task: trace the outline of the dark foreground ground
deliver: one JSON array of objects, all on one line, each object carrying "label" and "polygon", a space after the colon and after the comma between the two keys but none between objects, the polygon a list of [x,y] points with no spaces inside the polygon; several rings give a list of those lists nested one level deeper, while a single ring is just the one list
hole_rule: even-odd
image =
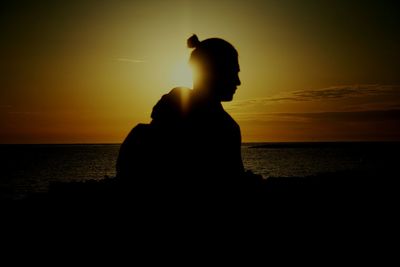
[{"label": "dark foreground ground", "polygon": [[[35,244],[46,234],[47,246],[63,245],[66,239],[73,244],[70,248],[81,247],[84,252],[90,247],[102,247],[106,256],[110,248],[136,246],[129,249],[129,253],[137,252],[147,260],[174,255],[181,260],[186,255],[192,261],[204,257],[203,250],[212,248],[219,256],[222,249],[232,247],[242,252],[247,248],[252,247],[251,251],[265,260],[269,259],[270,249],[254,252],[266,245],[292,259],[295,252],[315,260],[324,254],[324,262],[352,257],[357,261],[368,258],[383,247],[386,254],[395,248],[391,244],[397,242],[399,196],[395,172],[388,170],[380,172],[346,172],[328,173],[310,177],[288,178],[269,178],[261,181],[258,176],[250,176],[246,183],[235,185],[216,185],[214,190],[197,190],[188,186],[181,188],[154,185],[136,189],[130,185],[114,179],[106,179],[101,182],[95,182],[52,185],[48,193],[34,195],[26,199],[3,201],[1,205],[1,222],[3,233],[10,235],[10,239],[19,242],[29,239]],[[379,262],[388,258],[379,256]],[[72,249],[69,255],[75,255]],[[231,259],[235,254],[228,254]]]},{"label": "dark foreground ground", "polygon": [[360,212],[383,212],[392,208],[398,208],[399,193],[397,183],[397,176],[394,170],[378,170],[374,171],[347,171],[332,173],[326,173],[308,177],[272,177],[264,180],[258,176],[250,174],[237,182],[209,183],[172,184],[168,182],[155,181],[151,183],[141,184],[123,181],[113,178],[108,178],[101,181],[93,181],[81,183],[64,183],[52,184],[48,193],[35,194],[19,200],[3,199],[1,204],[7,207],[44,207],[56,209],[60,207],[68,207],[74,209],[88,209],[92,210],[110,207],[114,209],[123,208],[134,208],[138,209],[186,211],[196,209],[210,210],[215,209],[227,210],[244,209],[272,210],[282,208],[296,210],[322,211],[331,210],[337,212],[343,211],[355,213]]}]

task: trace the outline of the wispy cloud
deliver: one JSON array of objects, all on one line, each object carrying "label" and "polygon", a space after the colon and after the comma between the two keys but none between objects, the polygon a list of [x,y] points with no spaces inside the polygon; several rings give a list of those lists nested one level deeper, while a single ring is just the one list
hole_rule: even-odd
[{"label": "wispy cloud", "polygon": [[383,122],[393,125],[400,123],[400,85],[347,85],[318,89],[302,90],[287,92],[269,97],[239,101],[228,106],[227,109],[239,122],[254,123],[258,125],[274,123],[317,123],[325,125],[331,123],[333,124],[338,123],[368,123],[372,125]]},{"label": "wispy cloud", "polygon": [[279,94],[267,97],[237,101],[236,101],[229,105],[228,110],[234,110],[245,107],[259,105],[265,105],[275,103],[297,102],[316,101],[322,101],[346,99],[380,96],[385,97],[393,101],[398,101],[400,106],[400,85],[389,85],[367,84],[365,85],[351,85],[335,86],[319,89],[311,89],[292,91]]},{"label": "wispy cloud", "polygon": [[400,121],[400,109],[394,109],[390,110],[376,110],[360,111],[338,112],[321,112],[299,113],[277,113],[272,115],[279,117],[299,119],[307,119],[317,121],[326,121],[357,122],[361,122],[366,121],[370,122],[377,121]]},{"label": "wispy cloud", "polygon": [[248,113],[237,114],[235,117],[240,121],[267,122],[275,121],[286,122],[325,122],[329,123],[338,122],[375,122],[390,121],[397,124],[400,122],[400,109],[391,109],[387,110],[374,110],[362,111],[318,112],[270,112]]},{"label": "wispy cloud", "polygon": [[120,62],[135,63],[143,63],[147,61],[143,60],[137,59],[123,58],[116,58],[115,60]]},{"label": "wispy cloud", "polygon": [[365,85],[352,85],[336,86],[320,89],[314,89],[295,91],[289,94],[293,97],[290,97],[298,101],[322,100],[325,99],[335,99],[355,97],[370,96],[384,95],[396,93],[400,96],[400,85],[388,85],[370,84]]}]

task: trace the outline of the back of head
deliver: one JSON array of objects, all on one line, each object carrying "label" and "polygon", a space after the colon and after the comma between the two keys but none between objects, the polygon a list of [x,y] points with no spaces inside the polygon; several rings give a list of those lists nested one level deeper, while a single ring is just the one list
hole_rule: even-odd
[{"label": "back of head", "polygon": [[215,99],[219,101],[231,101],[238,85],[240,85],[240,80],[238,76],[239,69],[238,54],[237,50],[228,42],[219,38],[212,38],[200,41],[196,35],[194,35],[187,40],[188,48],[194,48],[191,54],[190,62],[194,69],[195,87],[208,94],[214,96]]},{"label": "back of head", "polygon": [[201,41],[198,39],[197,35],[194,35],[188,39],[187,43],[189,48],[194,48],[189,61],[193,64],[200,64],[204,66],[217,68],[220,67],[229,66],[235,63],[236,59],[237,61],[238,54],[235,48],[228,42],[222,39],[218,38],[212,38]]}]

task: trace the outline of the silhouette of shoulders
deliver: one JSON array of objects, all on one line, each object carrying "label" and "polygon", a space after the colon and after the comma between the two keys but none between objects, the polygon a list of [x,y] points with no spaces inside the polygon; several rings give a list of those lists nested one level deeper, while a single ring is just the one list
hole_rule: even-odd
[{"label": "silhouette of shoulders", "polygon": [[240,70],[237,51],[231,44],[221,38],[212,38],[201,41],[194,35],[187,40],[188,48],[193,48],[189,61],[194,70],[193,85],[194,90],[181,87],[174,88],[167,94],[163,95],[153,108],[150,124],[140,124],[133,128],[121,146],[119,157],[117,163],[117,176],[130,181],[148,181],[143,177],[151,177],[151,181],[156,181],[157,186],[164,185],[171,188],[177,185],[193,185],[190,181],[197,181],[196,188],[202,183],[205,188],[212,188],[219,184],[223,187],[228,180],[243,176],[244,172],[241,156],[241,138],[240,127],[224,109],[221,102],[232,100],[236,90],[241,84],[238,74]]},{"label": "silhouette of shoulders", "polygon": [[162,97],[154,107],[151,116],[152,120],[150,124],[140,124],[133,128],[122,145],[117,164],[118,175],[131,179],[138,176],[174,176],[178,177],[189,176],[227,176],[238,176],[244,172],[240,151],[241,141],[240,127],[223,108],[220,103],[211,104],[203,99],[193,90],[186,88],[175,88]]},{"label": "silhouette of shoulders", "polygon": [[[191,89],[179,87],[173,89],[162,97],[154,107],[151,115],[152,121],[151,123],[155,125],[161,125],[169,127],[173,126],[190,127],[199,128],[201,125],[205,131],[208,127],[210,130],[214,127],[231,127],[231,130],[240,132],[240,127],[235,121],[223,108],[220,102],[212,103],[203,99],[202,95]],[[202,123],[206,124],[208,125],[202,125]],[[213,125],[213,123],[217,124],[219,125]]]},{"label": "silhouette of shoulders", "polygon": [[161,99],[158,102],[153,108],[151,116],[152,120],[153,118],[152,124],[164,124],[169,126],[176,123],[182,122],[187,114],[187,103],[192,96],[192,90],[188,88],[178,87],[173,89],[167,94],[163,95]]}]

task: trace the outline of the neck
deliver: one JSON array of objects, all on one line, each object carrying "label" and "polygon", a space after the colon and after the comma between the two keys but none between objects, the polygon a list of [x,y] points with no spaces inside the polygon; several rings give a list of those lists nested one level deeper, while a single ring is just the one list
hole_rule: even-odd
[{"label": "neck", "polygon": [[206,102],[212,105],[215,104],[220,104],[221,101],[218,98],[214,92],[216,91],[212,89],[211,88],[206,86],[202,86],[198,84],[195,84],[193,88],[194,93],[197,95],[198,99],[202,101],[202,102]]}]

